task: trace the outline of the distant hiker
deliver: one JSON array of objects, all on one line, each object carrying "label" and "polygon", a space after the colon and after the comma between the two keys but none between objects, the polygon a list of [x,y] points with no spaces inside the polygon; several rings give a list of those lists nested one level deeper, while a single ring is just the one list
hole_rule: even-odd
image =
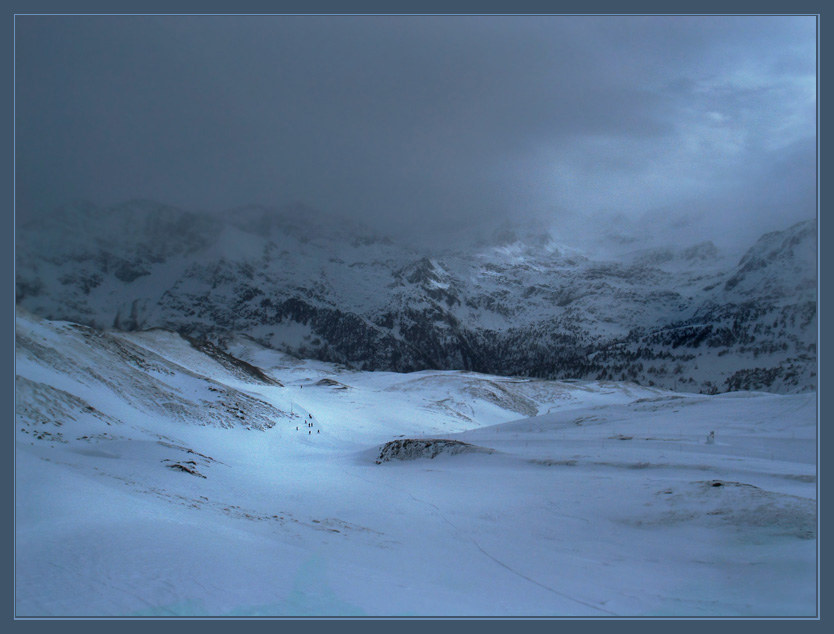
[{"label": "distant hiker", "polygon": [[707,438],[707,444],[714,444],[715,436],[715,432],[711,431]]},{"label": "distant hiker", "polygon": [[297,425],[296,430],[297,432],[299,429]]},{"label": "distant hiker", "polygon": [[311,420],[312,419],[312,415],[310,414],[308,414],[308,416]]},{"label": "distant hiker", "polygon": [[311,431],[308,431],[308,435],[311,434]]},{"label": "distant hiker", "polygon": [[320,430],[317,430],[317,433],[320,433]]}]

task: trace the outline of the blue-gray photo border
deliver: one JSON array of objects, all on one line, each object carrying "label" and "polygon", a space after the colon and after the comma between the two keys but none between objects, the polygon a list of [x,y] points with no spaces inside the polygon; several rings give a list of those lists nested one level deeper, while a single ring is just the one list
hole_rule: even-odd
[{"label": "blue-gray photo border", "polygon": [[[478,3],[450,1],[310,0],[202,0],[147,0],[50,0],[41,1],[6,2],[4,80],[7,98],[3,100],[3,175],[7,202],[4,262],[3,290],[11,305],[2,313],[4,366],[3,396],[11,411],[7,420],[8,460],[6,468],[5,509],[14,509],[14,206],[14,32],[16,15],[155,14],[269,15],[282,14],[470,14],[475,7],[478,14],[507,15],[599,14],[630,15],[817,15],[818,71],[817,111],[818,185],[818,358],[818,580],[817,619],[739,619],[660,619],[568,619],[564,620],[514,619],[512,624],[503,619],[434,619],[390,620],[316,619],[280,620],[246,619],[246,626],[291,628],[306,631],[329,630],[367,631],[393,627],[400,631],[432,631],[437,627],[450,630],[505,631],[509,628],[552,632],[554,628],[604,629],[612,627],[640,630],[664,627],[692,631],[697,628],[768,631],[820,626],[827,615],[825,574],[827,557],[823,539],[828,474],[822,460],[829,437],[821,427],[823,400],[829,375],[823,349],[823,319],[827,319],[830,278],[825,275],[830,257],[823,247],[833,235],[821,209],[826,199],[820,188],[828,171],[822,146],[825,126],[820,124],[826,103],[824,85],[827,50],[822,34],[826,23],[821,2],[777,2],[765,0],[759,2],[713,1],[671,3],[655,1],[627,2],[550,2],[542,0],[484,0]],[[8,557],[2,595],[10,608],[4,621],[21,630],[61,627],[88,631],[106,627],[133,630],[140,628],[226,628],[238,626],[223,619],[132,619],[114,623],[107,620],[16,619],[14,615],[14,515],[10,512],[4,525]]]}]

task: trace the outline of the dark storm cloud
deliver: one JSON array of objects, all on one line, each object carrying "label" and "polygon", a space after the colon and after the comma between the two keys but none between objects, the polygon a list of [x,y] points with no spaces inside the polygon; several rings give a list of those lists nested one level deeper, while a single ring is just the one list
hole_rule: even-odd
[{"label": "dark storm cloud", "polygon": [[760,223],[760,213],[779,226],[814,215],[815,19],[766,17],[300,17],[18,17],[16,31],[18,213],[22,216],[78,196],[107,204],[135,197],[152,198],[190,208],[225,209],[251,202],[274,205],[297,200],[392,230],[422,228],[442,230],[519,214],[576,221],[590,214],[623,214],[634,221],[661,212],[696,219],[709,228],[730,218],[737,228]]}]

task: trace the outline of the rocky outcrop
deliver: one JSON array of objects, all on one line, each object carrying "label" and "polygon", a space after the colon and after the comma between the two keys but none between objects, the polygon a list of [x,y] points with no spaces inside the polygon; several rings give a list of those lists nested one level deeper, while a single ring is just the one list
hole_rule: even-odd
[{"label": "rocky outcrop", "polygon": [[464,453],[494,453],[493,449],[472,445],[461,441],[445,439],[399,439],[386,443],[381,449],[375,464],[380,464],[394,460],[433,459],[441,454],[450,455],[456,455]]}]

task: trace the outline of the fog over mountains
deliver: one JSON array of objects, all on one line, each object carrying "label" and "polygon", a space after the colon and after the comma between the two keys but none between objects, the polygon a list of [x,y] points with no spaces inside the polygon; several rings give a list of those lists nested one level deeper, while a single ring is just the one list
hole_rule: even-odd
[{"label": "fog over mountains", "polygon": [[338,363],[355,369],[405,371],[443,369],[556,379],[624,380],[686,391],[711,393],[745,389],[785,392],[811,391],[816,385],[816,220],[810,220],[761,236],[739,259],[706,241],[678,248],[631,249],[624,241],[617,254],[604,257],[574,247],[569,236],[505,223],[484,240],[461,241],[458,246],[433,248],[393,241],[359,225],[332,217],[300,204],[277,208],[251,206],[220,214],[187,211],[151,201],[133,201],[110,209],[79,202],[51,215],[17,227],[17,304],[42,317],[125,331],[164,328],[223,347],[237,334],[294,356]]}]

